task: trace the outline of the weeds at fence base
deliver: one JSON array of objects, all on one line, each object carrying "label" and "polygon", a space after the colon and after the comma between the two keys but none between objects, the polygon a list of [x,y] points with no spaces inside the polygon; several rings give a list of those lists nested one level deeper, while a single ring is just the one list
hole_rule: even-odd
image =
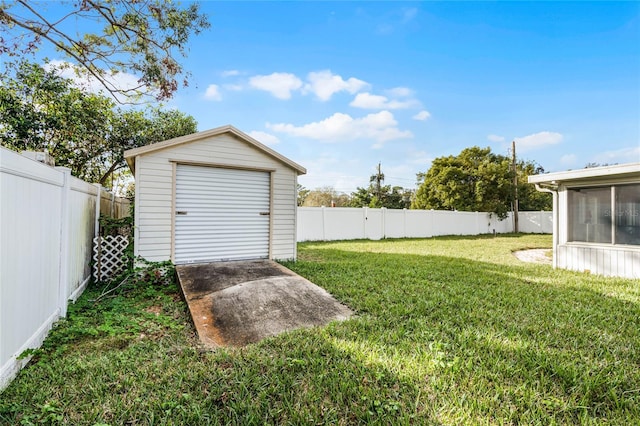
[{"label": "weeds at fence base", "polygon": [[[17,359],[25,359],[31,357],[30,363],[45,362],[66,352],[71,345],[79,344],[84,340],[107,337],[101,341],[108,347],[117,347],[126,346],[128,341],[139,336],[140,332],[148,327],[147,319],[135,314],[125,306],[128,302],[133,306],[141,303],[141,299],[147,299],[149,304],[162,305],[162,299],[175,292],[175,267],[170,261],[160,262],[148,262],[138,258],[136,265],[112,280],[92,283],[86,292],[96,296],[84,298],[69,306],[69,315],[56,323],[41,348],[35,349],[31,348],[22,352]],[[149,316],[155,316],[154,320],[162,320],[158,314],[158,309],[148,310]],[[166,324],[173,324],[169,320]],[[126,300],[131,295],[131,300]]]},{"label": "weeds at fence base", "polygon": [[93,302],[98,302],[107,297],[113,297],[134,288],[146,285],[167,286],[175,283],[175,268],[171,261],[155,262],[149,262],[139,257],[135,262],[130,262],[129,268],[123,273],[105,283],[106,284],[101,294],[95,299],[90,300]]},{"label": "weeds at fence base", "polygon": [[[104,286],[102,292],[97,298],[89,300],[95,303],[105,298],[114,296],[138,287],[144,285],[169,285],[175,283],[175,270],[174,266],[170,261],[154,262],[147,261],[141,257],[135,258],[133,243],[131,240],[123,253],[123,260],[125,265],[125,270],[116,276],[115,276],[97,283]],[[124,218],[116,219],[101,215],[100,220],[100,232],[102,236],[113,235],[132,235],[132,231],[135,210],[133,204],[130,205],[130,215]]]}]

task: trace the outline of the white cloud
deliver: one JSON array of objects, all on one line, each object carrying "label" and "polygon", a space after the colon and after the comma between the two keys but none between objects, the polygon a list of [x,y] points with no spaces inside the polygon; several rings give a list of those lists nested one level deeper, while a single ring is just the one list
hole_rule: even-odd
[{"label": "white cloud", "polygon": [[320,100],[325,101],[329,100],[336,92],[345,91],[352,94],[370,86],[364,81],[352,77],[345,81],[340,75],[335,75],[329,70],[322,70],[324,71],[310,72],[307,77],[308,82],[304,87],[304,93],[310,92],[316,95]]},{"label": "white cloud", "polygon": [[221,71],[221,76],[224,77],[236,76],[240,75],[240,71],[236,70],[226,70],[222,72]]},{"label": "white cloud", "polygon": [[432,116],[431,115],[428,111],[424,110],[423,110],[411,117],[415,120],[422,121],[424,121],[430,118]]},{"label": "white cloud", "polygon": [[249,79],[249,83],[251,87],[269,92],[275,97],[279,99],[291,99],[291,92],[300,89],[302,86],[302,81],[292,73],[273,73],[269,75],[260,75],[254,76]]},{"label": "white cloud", "polygon": [[[299,183],[309,189],[315,189],[329,186],[338,192],[348,194],[355,191],[357,187],[367,187],[369,183],[368,177],[360,176],[346,176],[340,171],[336,171],[336,168],[323,170],[313,169],[313,164],[307,160],[303,163],[307,169],[307,174],[298,178]],[[344,163],[336,167],[339,169],[345,166]]]},{"label": "white cloud", "polygon": [[355,191],[358,186],[363,187],[367,186],[370,173],[361,172],[360,158],[345,159],[336,156],[334,151],[330,153],[320,153],[312,158],[307,158],[302,161],[307,170],[307,174],[303,175],[298,178],[299,183],[309,189],[315,189],[321,187],[332,186],[336,191],[348,193]]},{"label": "white cloud", "polygon": [[[71,79],[78,88],[93,93],[100,93],[109,96],[109,92],[105,88],[96,78],[88,74],[84,69],[76,67],[72,64],[68,62],[60,60],[53,60],[43,66],[47,70],[56,70],[58,75],[65,78]],[[135,75],[123,72],[113,73],[105,72],[103,78],[111,88],[114,88],[122,91],[139,89],[144,91],[144,87],[140,87],[139,78]],[[121,102],[126,102],[127,98],[123,95],[118,94],[114,96]]]},{"label": "white cloud", "polygon": [[388,98],[384,96],[378,95],[374,95],[366,92],[357,94],[353,101],[348,105],[355,107],[369,109],[384,109],[385,103],[388,103]]},{"label": "white cloud", "polygon": [[414,92],[410,89],[405,87],[397,87],[387,90],[386,92],[389,96],[394,97],[407,97],[412,96]]},{"label": "white cloud", "polygon": [[492,142],[505,142],[506,138],[503,136],[493,134],[489,134],[488,136],[487,134],[487,140],[491,141]]},{"label": "white cloud", "polygon": [[260,142],[266,145],[270,146],[278,144],[281,141],[274,135],[261,131],[252,131],[247,134]]},{"label": "white cloud", "polygon": [[563,135],[555,132],[545,131],[514,139],[516,143],[516,149],[522,152],[523,151],[534,149],[546,146],[560,143],[563,139]]},{"label": "white cloud", "polygon": [[220,101],[222,100],[222,97],[219,91],[219,86],[215,84],[210,84],[207,88],[204,97],[209,100]]},{"label": "white cloud", "polygon": [[396,100],[391,100],[385,96],[379,95],[374,95],[367,92],[362,93],[358,93],[354,99],[349,105],[353,107],[368,109],[404,109],[414,107],[420,104],[416,100],[410,99],[402,101]]},{"label": "white cloud", "polygon": [[295,126],[291,124],[279,123],[275,124],[267,123],[267,127],[274,131],[325,142],[338,142],[362,139],[368,139],[376,141],[374,148],[380,148],[384,142],[396,139],[409,138],[413,137],[412,132],[398,129],[396,120],[390,111],[382,111],[367,115],[361,118],[352,118],[349,114],[337,113],[321,121],[309,123],[301,126]]},{"label": "white cloud", "polygon": [[618,150],[601,152],[594,157],[594,162],[598,163],[613,164],[620,164],[636,162],[640,162],[640,145],[635,147],[622,148]]},{"label": "white cloud", "polygon": [[575,154],[569,154],[561,156],[560,161],[563,165],[570,166],[574,165],[576,163],[577,157]]}]

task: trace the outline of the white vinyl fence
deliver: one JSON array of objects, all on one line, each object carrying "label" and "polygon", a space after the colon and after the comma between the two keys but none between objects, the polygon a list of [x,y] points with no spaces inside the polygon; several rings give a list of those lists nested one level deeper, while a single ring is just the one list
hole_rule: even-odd
[{"label": "white vinyl fence", "polygon": [[[418,238],[445,235],[472,235],[513,232],[513,216],[511,212],[505,220],[498,220],[495,214],[480,212],[464,212],[452,211],[356,208],[297,207],[297,241],[322,241],[364,239],[378,240],[384,238]],[[528,233],[552,233],[552,213],[548,211],[519,212],[519,232]]]},{"label": "white vinyl fence", "polygon": [[39,347],[55,321],[66,315],[68,300],[77,300],[91,278],[92,241],[98,230],[98,218],[101,204],[103,214],[119,217],[128,214],[127,202],[103,191],[99,186],[87,183],[72,176],[67,168],[54,168],[24,157],[0,146],[0,390],[5,388],[27,361],[16,359],[26,349]]}]

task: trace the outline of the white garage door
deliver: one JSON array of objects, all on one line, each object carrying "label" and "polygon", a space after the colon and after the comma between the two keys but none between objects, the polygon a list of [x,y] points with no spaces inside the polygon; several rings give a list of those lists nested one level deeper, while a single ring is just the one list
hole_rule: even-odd
[{"label": "white garage door", "polygon": [[177,165],[176,182],[175,245],[175,263],[193,263],[210,261],[267,258],[269,245],[270,176],[268,172],[252,171],[185,165]]}]

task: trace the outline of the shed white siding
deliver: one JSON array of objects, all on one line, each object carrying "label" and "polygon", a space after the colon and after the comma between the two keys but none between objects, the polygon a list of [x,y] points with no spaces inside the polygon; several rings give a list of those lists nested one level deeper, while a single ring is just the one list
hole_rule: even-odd
[{"label": "shed white siding", "polygon": [[173,225],[175,206],[175,185],[177,164],[203,165],[236,169],[268,171],[271,175],[272,192],[271,197],[272,207],[271,214],[270,251],[272,259],[293,259],[296,255],[296,197],[297,171],[288,165],[229,132],[224,133],[147,152],[135,157],[136,203],[136,213],[135,218],[136,234],[135,255],[140,256],[150,261],[174,260],[174,232]]}]

